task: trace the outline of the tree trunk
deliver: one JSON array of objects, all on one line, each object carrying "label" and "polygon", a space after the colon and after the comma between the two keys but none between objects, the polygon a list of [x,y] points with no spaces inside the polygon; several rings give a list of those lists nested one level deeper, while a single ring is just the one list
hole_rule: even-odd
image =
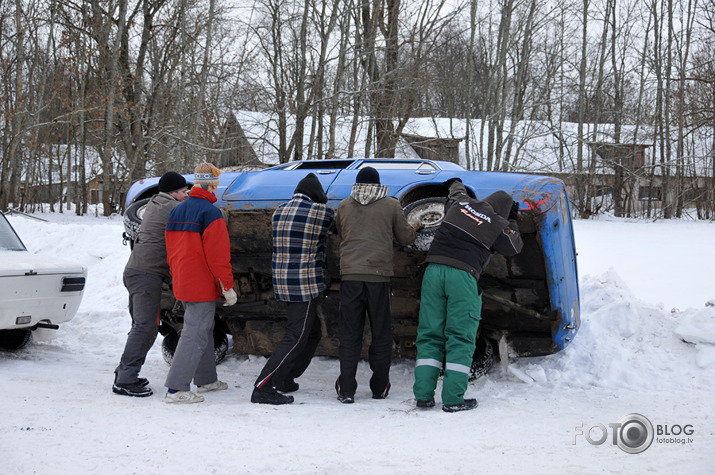
[{"label": "tree trunk", "polygon": [[[25,36],[25,28],[23,22],[23,11],[22,0],[15,0],[15,18],[17,59],[15,67],[15,103],[14,114],[12,118],[12,134],[9,157],[10,167],[10,177],[8,185],[7,202],[12,201],[16,207],[20,201],[19,186],[23,168],[24,138],[25,107],[24,98],[24,78],[25,50],[24,46]],[[29,176],[25,182],[24,192],[27,193]]]},{"label": "tree trunk", "polygon": [[685,37],[678,49],[679,62],[678,67],[679,82],[678,89],[678,127],[677,160],[676,173],[678,190],[675,215],[679,218],[682,217],[686,190],[685,181],[685,139],[686,115],[686,80],[688,73],[688,64],[694,18],[693,0],[688,0],[685,21],[680,20],[685,29]]},{"label": "tree trunk", "polygon": [[583,0],[582,23],[582,35],[581,54],[579,70],[578,116],[577,137],[578,141],[576,171],[576,199],[578,211],[581,218],[588,218],[585,191],[586,178],[585,175],[583,150],[585,143],[584,129],[586,98],[587,45],[588,33],[587,27],[588,21],[590,0]]},{"label": "tree trunk", "polygon": [[501,167],[501,171],[508,172],[512,160],[511,156],[517,124],[524,119],[524,101],[527,85],[527,78],[528,66],[531,60],[531,50],[534,32],[534,19],[537,2],[532,2],[530,6],[527,21],[522,33],[523,35],[521,49],[521,54],[518,58],[518,61],[514,86],[510,125]]},{"label": "tree trunk", "polygon": [[670,127],[671,113],[671,80],[672,62],[673,24],[673,5],[672,0],[667,0],[666,4],[667,8],[667,28],[668,32],[667,36],[665,66],[664,74],[665,80],[665,88],[663,97],[664,105],[664,130],[663,134],[664,150],[661,161],[663,183],[662,188],[663,215],[665,219],[671,219],[673,215],[672,194],[670,176],[672,151],[671,148],[672,143]]},{"label": "tree trunk", "polygon": [[[338,57],[338,63],[333,84],[332,95],[330,102],[329,118],[328,139],[328,147],[324,158],[334,158],[336,154],[336,135],[337,121],[341,95],[340,91],[343,84],[347,61],[348,43],[352,14],[346,13],[341,17],[341,22]],[[349,11],[352,7],[352,2],[348,2],[346,7]]]},{"label": "tree trunk", "polygon": [[471,146],[472,134],[472,115],[473,95],[474,73],[475,66],[474,61],[475,37],[477,26],[476,16],[478,3],[477,0],[470,0],[470,34],[469,47],[467,53],[467,87],[465,125],[465,157],[467,169],[472,170],[475,168],[473,163]]}]

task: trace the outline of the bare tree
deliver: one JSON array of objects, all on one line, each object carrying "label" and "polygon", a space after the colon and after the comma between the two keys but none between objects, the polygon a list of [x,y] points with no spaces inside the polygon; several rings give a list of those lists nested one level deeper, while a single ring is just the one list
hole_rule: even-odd
[{"label": "bare tree", "polygon": [[586,181],[583,152],[585,143],[584,124],[585,120],[586,98],[587,49],[588,31],[588,23],[590,0],[583,0],[582,19],[581,53],[579,70],[578,119],[578,139],[577,154],[576,177],[576,202],[580,217],[588,217],[588,207],[586,197]]},{"label": "bare tree", "polygon": [[25,36],[23,5],[22,0],[15,0],[15,10],[14,15],[15,25],[15,39],[14,46],[16,54],[14,61],[15,65],[14,94],[10,93],[7,97],[10,129],[9,130],[10,139],[3,167],[3,174],[2,191],[0,191],[0,206],[5,208],[10,201],[18,205],[18,192],[23,162],[22,158],[23,152],[25,104],[24,99]]},{"label": "bare tree", "polygon": [[509,131],[502,160],[501,171],[509,171],[512,158],[512,150],[514,147],[515,135],[518,122],[523,121],[525,113],[525,100],[528,83],[528,71],[531,61],[532,47],[537,27],[535,24],[538,2],[533,0],[530,4],[526,20],[523,28],[521,28],[522,34],[521,46],[518,51],[514,81]]},{"label": "bare tree", "polygon": [[675,207],[675,217],[682,217],[686,191],[685,178],[685,142],[687,114],[686,109],[686,89],[689,72],[690,51],[695,15],[695,5],[698,0],[687,0],[685,11],[681,11],[681,16],[678,22],[684,29],[679,36],[675,38],[676,43],[677,73],[678,77],[677,106],[676,110],[677,116],[676,173],[677,192]]},{"label": "bare tree", "polygon": [[[373,0],[356,4],[351,0],[260,0],[253,7],[212,0],[18,0],[0,3],[0,206],[71,199],[57,191],[71,180],[78,214],[87,211],[87,181],[101,179],[104,214],[121,209],[121,192],[135,179],[173,169],[186,172],[196,160],[210,159],[223,151],[221,125],[230,111],[245,108],[265,112],[275,138],[265,139],[283,163],[291,159],[354,155],[364,140],[364,156],[394,156],[403,128],[414,116],[449,117],[450,134],[466,134],[467,167],[490,170],[519,170],[525,154],[533,158],[532,144],[553,136],[556,167],[577,183],[573,201],[581,217],[594,211],[592,179],[605,162],[587,161],[588,143],[607,139],[618,143],[652,130],[653,146],[647,166],[634,171],[616,159],[611,165],[616,172],[613,199],[616,215],[628,214],[636,209],[636,178],[649,181],[648,214],[657,203],[666,217],[682,215],[700,186],[707,187],[713,202],[713,144],[705,151],[701,137],[712,135],[715,94],[712,77],[713,0],[560,0],[556,2],[500,0],[490,3],[473,0],[446,9],[443,0]],[[343,150],[337,125],[347,115],[351,133]],[[226,6],[239,8],[241,15],[227,14]],[[568,120],[578,123],[576,133],[569,132]],[[702,181],[702,169],[708,170],[709,181]]]}]

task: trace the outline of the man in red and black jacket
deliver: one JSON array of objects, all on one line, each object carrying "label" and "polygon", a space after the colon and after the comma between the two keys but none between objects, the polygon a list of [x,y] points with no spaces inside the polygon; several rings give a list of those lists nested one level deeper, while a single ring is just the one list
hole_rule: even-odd
[{"label": "man in red and black jacket", "polygon": [[220,210],[214,206],[220,171],[210,163],[203,163],[195,168],[194,184],[188,199],[172,210],[166,228],[167,257],[173,281],[174,296],[185,304],[184,324],[165,385],[168,389],[166,403],[201,403],[205,398],[190,391],[190,384],[193,379],[199,393],[227,389],[229,385],[217,379],[213,337],[215,302],[223,294],[227,305],[233,305],[237,301],[230,259],[230,244],[226,223]]},{"label": "man in red and black jacket", "polygon": [[450,413],[477,408],[477,400],[473,398],[465,399],[470,367],[475,348],[475,341],[481,316],[482,300],[478,280],[494,251],[508,257],[518,254],[523,246],[517,223],[519,205],[506,191],[497,191],[481,200],[470,197],[460,179],[454,177],[443,184],[450,186],[444,217],[435,235],[425,260],[428,264],[422,280],[418,332],[416,341],[417,351],[413,391],[419,408],[427,408],[435,406],[434,396],[440,369],[445,368],[442,389],[443,410]]}]

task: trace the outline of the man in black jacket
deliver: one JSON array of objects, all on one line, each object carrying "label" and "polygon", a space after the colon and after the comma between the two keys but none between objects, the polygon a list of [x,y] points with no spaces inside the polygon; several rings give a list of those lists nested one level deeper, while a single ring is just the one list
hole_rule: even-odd
[{"label": "man in black jacket", "polygon": [[523,246],[516,222],[518,206],[506,192],[498,191],[481,200],[471,199],[460,179],[452,179],[444,184],[450,185],[448,199],[445,205],[445,216],[435,235],[426,259],[428,266],[423,277],[417,340],[417,355],[413,390],[419,408],[434,407],[434,394],[440,370],[445,365],[442,394],[443,411],[454,412],[472,409],[478,405],[476,399],[464,399],[481,313],[481,293],[478,288],[478,280],[493,251],[508,256],[518,254]]},{"label": "man in black jacket", "polygon": [[327,285],[325,253],[325,242],[329,231],[334,225],[334,211],[327,207],[327,196],[317,176],[311,172],[299,182],[290,201],[278,207],[272,217],[273,254],[272,259],[272,277],[276,301],[286,301],[288,305],[285,333],[267,362],[254,385],[251,402],[276,405],[293,403],[293,397],[278,392],[292,392],[300,389],[295,379],[302,375],[309,365],[321,338],[321,325],[317,313],[318,300]]}]

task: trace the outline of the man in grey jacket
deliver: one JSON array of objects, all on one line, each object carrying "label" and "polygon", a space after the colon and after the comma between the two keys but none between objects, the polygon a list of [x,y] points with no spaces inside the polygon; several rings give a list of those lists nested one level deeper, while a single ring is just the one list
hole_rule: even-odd
[{"label": "man in grey jacket", "polygon": [[390,277],[394,275],[393,262],[393,240],[402,246],[412,244],[416,237],[416,231],[407,221],[399,201],[387,195],[388,188],[380,183],[379,173],[371,166],[360,170],[350,196],[340,202],[336,217],[336,228],[340,238],[340,313],[338,325],[340,373],[336,386],[339,402],[352,404],[357,387],[356,373],[362,347],[363,333],[366,314],[370,322],[372,339],[368,355],[372,374],[370,385],[374,399],[385,399],[390,389],[389,374],[392,352]]},{"label": "man in grey jacket", "polygon": [[152,198],[146,206],[139,232],[123,274],[123,282],[129,293],[129,312],[133,321],[119,365],[115,370],[113,390],[116,394],[139,397],[151,396],[152,392],[146,379],[138,376],[149,350],[157,337],[160,305],[163,284],[170,280],[165,240],[165,230],[170,211],[188,196],[186,179],[178,173],[171,171],[164,174],[159,181],[159,193]]}]

